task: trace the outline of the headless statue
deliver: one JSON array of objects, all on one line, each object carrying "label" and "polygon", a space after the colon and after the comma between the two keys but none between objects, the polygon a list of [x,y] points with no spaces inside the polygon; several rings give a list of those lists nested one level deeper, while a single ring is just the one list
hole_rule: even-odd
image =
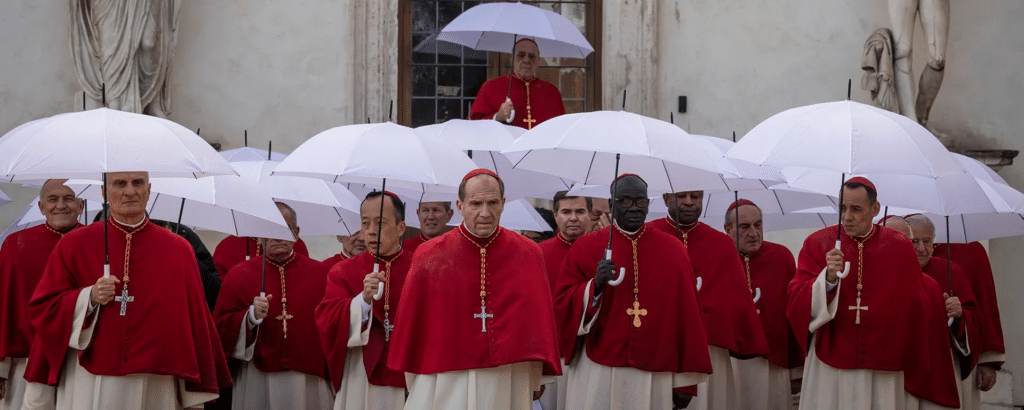
[{"label": "headless statue", "polygon": [[[949,0],[889,0],[889,12],[894,43],[894,77],[899,103],[900,112],[904,115],[916,120],[923,125],[927,124],[930,111],[943,81],[946,49],[949,29],[950,8]],[[916,101],[914,101],[914,92],[912,62],[913,36],[916,22],[919,16],[927,44],[928,62],[921,75]]]}]

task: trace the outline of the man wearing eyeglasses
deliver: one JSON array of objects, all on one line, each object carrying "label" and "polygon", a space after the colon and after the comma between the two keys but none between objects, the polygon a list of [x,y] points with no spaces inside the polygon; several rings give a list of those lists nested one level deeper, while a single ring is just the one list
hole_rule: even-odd
[{"label": "man wearing eyeglasses", "polygon": [[[649,205],[646,182],[638,176],[626,173],[612,183],[612,205],[613,225],[577,239],[566,256],[556,291],[556,316],[559,326],[561,350],[569,364],[566,409],[660,409],[685,407],[690,398],[675,389],[705,381],[712,370],[690,262],[684,248],[669,235],[644,225]],[[611,235],[611,259],[605,254]],[[577,344],[577,335],[584,339]]]},{"label": "man wearing eyeglasses", "polygon": [[662,195],[669,210],[669,216],[647,223],[648,227],[676,237],[684,246],[691,262],[706,326],[711,361],[715,371],[706,382],[697,386],[695,405],[688,408],[723,410],[741,408],[736,377],[732,369],[730,357],[742,359],[768,356],[769,350],[766,339],[752,299],[742,263],[736,251],[736,245],[729,236],[699,221],[702,211],[703,191],[689,191]]}]

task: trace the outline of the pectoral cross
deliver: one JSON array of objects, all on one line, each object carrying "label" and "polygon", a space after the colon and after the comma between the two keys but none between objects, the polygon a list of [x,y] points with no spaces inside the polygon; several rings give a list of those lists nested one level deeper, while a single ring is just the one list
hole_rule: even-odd
[{"label": "pectoral cross", "polygon": [[640,306],[638,301],[634,301],[633,308],[628,308],[626,312],[630,315],[634,316],[633,321],[633,326],[639,328],[641,325],[640,316],[647,316],[647,309],[640,309],[639,306]]},{"label": "pectoral cross", "polygon": [[533,124],[537,122],[537,120],[536,119],[532,119],[532,115],[528,110],[528,115],[526,119],[522,120],[527,124],[527,130],[532,129]]},{"label": "pectoral cross", "polygon": [[134,302],[134,296],[129,296],[127,288],[123,288],[122,295],[115,297],[115,301],[120,302],[121,304],[120,312],[120,316],[125,316],[126,314],[127,304],[130,302]]},{"label": "pectoral cross", "polygon": [[390,337],[390,333],[391,333],[394,327],[390,322],[388,318],[385,318],[383,322],[383,326],[385,331],[385,342],[389,341]]},{"label": "pectoral cross", "polygon": [[849,306],[849,310],[856,310],[856,315],[855,324],[860,324],[860,317],[861,311],[867,311],[869,307],[865,306],[861,306],[861,297],[859,296],[856,298],[857,304],[856,306]]},{"label": "pectoral cross", "polygon": [[485,311],[485,305],[481,303],[481,312],[478,314],[474,314],[474,318],[477,318],[481,320],[482,327],[481,332],[486,332],[486,319],[493,318],[493,314],[487,313]]},{"label": "pectoral cross", "polygon": [[293,317],[293,316],[289,314],[285,311],[282,311],[282,314],[276,317],[277,320],[281,320],[283,323],[283,331],[284,339],[288,339],[287,330],[287,321],[294,318]]}]

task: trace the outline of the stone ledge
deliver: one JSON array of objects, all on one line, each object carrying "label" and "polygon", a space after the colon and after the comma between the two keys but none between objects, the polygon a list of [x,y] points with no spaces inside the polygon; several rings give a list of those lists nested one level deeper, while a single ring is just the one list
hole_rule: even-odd
[{"label": "stone ledge", "polygon": [[956,150],[957,153],[970,157],[979,161],[996,171],[1000,170],[1004,166],[1013,165],[1013,159],[1019,154],[1019,150]]}]

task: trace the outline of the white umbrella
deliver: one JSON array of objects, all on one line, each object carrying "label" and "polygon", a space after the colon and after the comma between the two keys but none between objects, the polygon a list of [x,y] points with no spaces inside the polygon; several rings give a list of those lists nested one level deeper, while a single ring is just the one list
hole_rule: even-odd
[{"label": "white umbrella", "polygon": [[101,108],[87,111],[62,114],[26,123],[12,130],[0,138],[0,175],[7,182],[67,178],[102,180],[102,173],[125,171],[148,171],[151,177],[185,177],[194,178],[215,175],[235,175],[233,171],[224,159],[216,153],[209,144],[190,130],[171,121],[152,116]]},{"label": "white umbrella", "polygon": [[271,175],[280,162],[268,161],[243,161],[231,163],[239,175],[260,185],[267,194],[275,200],[283,202],[292,207],[300,218],[302,233],[306,235],[350,235],[359,229],[359,212],[360,200],[342,185],[329,183],[320,179]]},{"label": "white umbrella", "polygon": [[12,202],[12,200],[7,194],[2,191],[0,191],[0,206],[2,206]]},{"label": "white umbrella", "polygon": [[864,104],[847,100],[813,105],[791,109],[770,117],[752,129],[727,153],[727,157],[762,165],[773,165],[779,167],[797,167],[851,174],[895,174],[934,177],[964,170],[937,139],[922,126],[907,117]]},{"label": "white umbrella", "polygon": [[[278,175],[318,178],[335,183],[350,183],[378,185],[385,191],[389,186],[417,192],[455,192],[463,177],[477,167],[461,150],[447,142],[430,136],[419,136],[410,128],[389,122],[378,124],[364,124],[336,127],[318,134],[295,149],[291,155],[279,164],[273,174]],[[376,298],[380,297],[384,287],[380,286]],[[379,271],[379,263],[375,263],[374,271]]]},{"label": "white umbrella", "polygon": [[445,191],[455,192],[463,177],[477,166],[461,151],[450,143],[427,136],[419,136],[412,129],[389,122],[378,124],[359,124],[333,128],[316,135],[301,145],[276,168],[272,175],[296,176],[322,179],[335,183],[355,183],[375,186],[387,184],[384,189],[399,188],[414,192]]},{"label": "white umbrella", "polygon": [[698,138],[667,122],[623,111],[599,111],[564,115],[547,121],[528,131],[508,148],[502,151],[511,161],[515,167],[549,174],[587,185],[608,185],[620,173],[636,173],[646,181],[651,192],[659,193],[695,190],[728,190],[722,176],[740,176],[736,169],[717,159],[714,151],[709,152]]},{"label": "white umbrella", "polygon": [[543,57],[560,57],[583,58],[593,52],[593,48],[572,22],[557,13],[521,3],[487,3],[472,7],[464,12],[443,28],[437,36],[437,40],[458,44],[477,50],[504,52],[511,52],[517,39],[527,37],[535,40]]},{"label": "white umbrella", "polygon": [[523,198],[549,198],[559,191],[568,189],[572,183],[556,176],[527,170],[514,168],[508,158],[500,154],[501,150],[509,146],[527,130],[522,128],[511,126],[488,120],[464,120],[458,119],[439,124],[424,126],[414,129],[418,134],[438,138],[449,142],[461,149],[469,152],[477,167],[491,169],[501,177],[505,185],[505,196],[509,201]]},{"label": "white umbrella", "polygon": [[220,152],[220,154],[227,162],[254,161],[263,161],[268,160],[268,154],[269,156],[269,160],[279,162],[284,160],[287,156],[286,154],[274,151],[271,151],[248,147],[241,148],[235,149]]},{"label": "white umbrella", "polygon": [[[200,229],[222,232],[230,235],[294,240],[295,239],[271,197],[265,193],[257,183],[235,175],[227,175],[199,179],[177,178],[151,178],[152,189],[146,212],[150,218],[177,222]],[[73,189],[78,197],[94,200],[102,198],[99,181],[79,180],[70,180],[65,184]]]}]

